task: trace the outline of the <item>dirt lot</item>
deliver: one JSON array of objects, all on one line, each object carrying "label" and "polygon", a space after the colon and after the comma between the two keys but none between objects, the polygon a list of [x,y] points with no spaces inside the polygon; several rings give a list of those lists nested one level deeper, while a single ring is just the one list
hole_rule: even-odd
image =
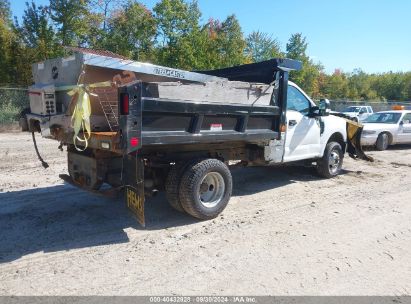
[{"label": "dirt lot", "polygon": [[57,142],[39,139],[39,148],[51,167],[44,171],[36,158],[30,136],[18,133],[1,133],[0,138],[0,295],[129,295],[174,294],[195,295],[214,294],[225,295],[242,294],[267,295],[411,295],[411,147],[403,146],[383,152],[369,152],[377,161],[372,164],[346,158],[344,174],[332,180],[320,180],[310,168],[256,168],[234,169],[234,195],[223,215],[213,221],[199,222],[171,210],[162,194],[148,201],[148,227],[144,230],[139,227],[122,202],[94,196],[62,183],[57,174],[66,172],[66,155],[57,149]]}]

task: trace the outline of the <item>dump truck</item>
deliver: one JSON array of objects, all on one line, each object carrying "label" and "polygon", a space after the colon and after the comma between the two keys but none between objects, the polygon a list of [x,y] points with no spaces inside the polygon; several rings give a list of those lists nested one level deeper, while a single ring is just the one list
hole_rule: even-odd
[{"label": "dump truck", "polygon": [[[91,192],[111,195],[123,192],[126,204],[141,224],[145,226],[145,198],[164,190],[172,208],[202,220],[213,219],[224,210],[232,194],[233,182],[229,166],[266,166],[303,163],[315,166],[320,176],[330,178],[340,173],[346,151],[353,157],[366,158],[360,148],[361,126],[330,114],[329,102],[322,100],[318,106],[295,84],[288,80],[290,71],[301,69],[301,62],[279,58],[262,62],[214,70],[192,72],[133,61],[108,52],[74,48],[70,57],[51,59],[33,65],[34,84],[29,88],[30,110],[24,117],[24,124],[33,135],[38,132],[44,137],[60,141],[60,149],[67,147],[68,175],[60,175],[66,182]],[[35,144],[39,159],[44,163]]]}]

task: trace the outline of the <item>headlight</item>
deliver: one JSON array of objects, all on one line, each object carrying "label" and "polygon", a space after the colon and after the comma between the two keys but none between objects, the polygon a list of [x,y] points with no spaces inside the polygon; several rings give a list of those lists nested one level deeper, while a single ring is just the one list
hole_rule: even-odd
[{"label": "headlight", "polygon": [[372,130],[363,130],[362,133],[364,135],[369,135],[376,134],[376,131]]}]

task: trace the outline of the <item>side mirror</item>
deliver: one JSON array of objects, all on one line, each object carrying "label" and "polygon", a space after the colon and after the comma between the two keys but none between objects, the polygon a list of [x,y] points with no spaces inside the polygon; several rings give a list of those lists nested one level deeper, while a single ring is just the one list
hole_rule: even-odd
[{"label": "side mirror", "polygon": [[321,99],[319,103],[319,107],[320,115],[323,116],[328,116],[330,113],[331,109],[331,105],[329,100],[327,99]]},{"label": "side mirror", "polygon": [[309,112],[308,116],[310,117],[314,117],[321,116],[321,112],[318,106],[311,106],[309,110]]}]

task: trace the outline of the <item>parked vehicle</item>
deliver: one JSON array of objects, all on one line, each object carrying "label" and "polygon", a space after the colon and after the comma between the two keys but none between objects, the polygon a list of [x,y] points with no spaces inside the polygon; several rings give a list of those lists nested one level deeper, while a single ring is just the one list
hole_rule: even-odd
[{"label": "parked vehicle", "polygon": [[348,107],[342,111],[343,114],[349,117],[353,118],[354,121],[361,122],[368,118],[369,116],[373,114],[373,110],[371,106],[350,106]]},{"label": "parked vehicle", "polygon": [[362,133],[361,142],[362,146],[375,146],[378,151],[386,150],[391,145],[403,143],[411,143],[411,110],[393,110],[391,111],[384,111],[375,113],[369,117],[364,122],[364,128]]},{"label": "parked vehicle", "polygon": [[[259,63],[196,73],[130,61],[105,54],[90,53],[84,50],[67,59],[52,59],[33,66],[35,83],[30,89],[31,113],[26,115],[30,132],[40,132],[43,136],[57,140],[68,148],[68,175],[61,176],[66,182],[96,193],[104,182],[113,188],[109,192],[124,190],[127,204],[144,226],[144,198],[164,189],[172,207],[200,219],[212,219],[224,210],[231,196],[233,183],[228,164],[232,159],[245,166],[263,166],[301,162],[315,165],[319,174],[329,179],[339,174],[343,164],[344,154],[348,147],[354,155],[361,129],[353,125],[352,137],[347,138],[347,129],[350,123],[339,117],[329,115],[329,103],[322,101],[319,108],[296,84],[288,81],[288,73],[301,67],[301,62],[285,59],[274,59]],[[118,93],[109,85],[120,81]]]}]

